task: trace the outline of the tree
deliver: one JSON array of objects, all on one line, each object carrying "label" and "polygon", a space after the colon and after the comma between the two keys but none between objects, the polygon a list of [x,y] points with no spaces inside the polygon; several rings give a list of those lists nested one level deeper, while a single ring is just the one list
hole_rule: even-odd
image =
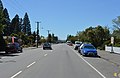
[{"label": "tree", "polygon": [[52,35],[51,41],[54,43],[56,43],[58,41],[58,37],[53,34]]},{"label": "tree", "polygon": [[3,5],[1,0],[0,1],[0,52],[1,50],[5,50],[5,48],[6,44],[4,39],[3,38],[3,32],[4,26],[3,21],[5,18],[4,19],[3,9]]},{"label": "tree", "polygon": [[103,44],[104,36],[105,33],[103,27],[99,25],[95,28],[95,40],[96,38],[95,43],[96,41],[95,45],[97,46],[101,46]]},{"label": "tree", "polygon": [[3,15],[1,9],[0,11],[0,34],[3,34],[4,25],[2,24],[3,22]]},{"label": "tree", "polygon": [[116,29],[120,31],[120,16],[118,16],[118,17],[112,20],[113,21],[113,25]]},{"label": "tree", "polygon": [[78,34],[75,36],[78,36],[78,40],[82,42],[86,42],[88,39],[86,35],[86,32],[84,31],[80,31],[76,33]]},{"label": "tree", "polygon": [[32,35],[30,35],[28,36],[29,44],[32,44],[34,39],[34,36]]},{"label": "tree", "polygon": [[52,38],[51,34],[48,34],[48,37],[47,41],[51,43],[52,39]]},{"label": "tree", "polygon": [[120,34],[119,30],[114,30],[112,34],[112,37],[113,35],[116,39],[120,39]]},{"label": "tree", "polygon": [[3,24],[4,17],[3,12],[3,5],[1,0],[0,1],[0,34],[3,34],[4,25]]},{"label": "tree", "polygon": [[20,32],[22,32],[23,20],[22,18],[19,18],[19,24]]},{"label": "tree", "polygon": [[71,41],[73,43],[78,40],[78,37],[77,36],[69,35],[67,37],[67,41]]},{"label": "tree", "polygon": [[46,41],[46,40],[42,35],[40,41],[41,43],[45,43]]},{"label": "tree", "polygon": [[21,32],[19,19],[19,16],[16,14],[14,18],[12,20],[10,28],[11,32],[10,30],[11,34],[13,33],[18,34],[18,32]]},{"label": "tree", "polygon": [[33,37],[33,43],[35,43],[36,39],[36,35],[37,35],[34,30],[33,35],[34,39]]},{"label": "tree", "polygon": [[108,40],[110,38],[109,34],[110,36],[109,29],[107,27],[103,27],[99,25],[96,27],[90,27],[86,29],[84,30],[86,31],[79,32],[77,35],[79,36],[79,40],[83,42],[90,42],[91,43],[96,47],[102,46],[104,42]]},{"label": "tree", "polygon": [[5,20],[4,18],[3,23],[5,26],[3,31],[5,36],[8,35],[10,35],[10,20],[8,12],[6,8],[3,10],[3,12]]},{"label": "tree", "polygon": [[31,27],[29,18],[27,13],[25,13],[25,15],[23,19],[23,27],[22,28],[24,33],[28,35],[31,35]]},{"label": "tree", "polygon": [[0,1],[0,9],[4,10],[3,9],[3,4],[1,0]]},{"label": "tree", "polygon": [[118,17],[112,20],[113,21],[113,25],[115,28],[112,35],[115,36],[115,37],[120,39],[120,16],[118,16]]},{"label": "tree", "polygon": [[111,36],[109,28],[106,26],[102,29],[104,29],[104,40],[106,40],[110,39],[110,34]]}]

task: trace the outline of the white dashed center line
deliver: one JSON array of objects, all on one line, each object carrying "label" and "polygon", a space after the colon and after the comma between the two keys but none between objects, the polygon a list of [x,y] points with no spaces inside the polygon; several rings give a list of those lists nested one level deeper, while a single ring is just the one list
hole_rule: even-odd
[{"label": "white dashed center line", "polygon": [[[20,71],[11,77],[9,78],[14,78],[23,72],[21,71]],[[28,65],[27,68],[28,68],[35,64],[36,62],[34,60],[34,62]],[[45,56],[49,55],[47,54],[43,55]]]},{"label": "white dashed center line", "polygon": [[26,67],[28,68],[32,66],[32,65],[36,63],[37,62],[34,62],[30,64]]},{"label": "white dashed center line", "polygon": [[11,77],[9,78],[14,78],[21,73],[23,72],[21,71],[20,71]]},{"label": "white dashed center line", "polygon": [[43,55],[45,56],[49,55],[47,54]]}]

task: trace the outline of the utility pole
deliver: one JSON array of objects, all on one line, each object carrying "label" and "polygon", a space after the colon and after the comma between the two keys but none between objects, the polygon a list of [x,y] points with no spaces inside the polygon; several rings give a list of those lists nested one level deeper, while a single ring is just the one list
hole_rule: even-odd
[{"label": "utility pole", "polygon": [[37,24],[37,37],[36,35],[37,39],[37,49],[38,47],[38,41],[39,29],[39,23],[42,23],[40,22],[36,22]]},{"label": "utility pole", "polygon": [[50,31],[51,30],[47,30],[48,34],[48,36],[47,41],[50,42],[49,34],[51,33],[49,33]]}]

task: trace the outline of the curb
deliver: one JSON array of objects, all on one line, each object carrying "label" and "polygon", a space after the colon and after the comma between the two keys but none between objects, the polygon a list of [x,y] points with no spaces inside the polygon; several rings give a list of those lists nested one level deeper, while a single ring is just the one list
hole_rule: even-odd
[{"label": "curb", "polygon": [[[116,62],[113,60],[101,55],[102,54],[99,54],[101,58],[115,65],[115,66],[120,67],[120,64]],[[120,54],[116,53],[114,53],[108,52],[108,54],[113,54],[120,55]],[[108,51],[101,50],[99,51],[103,51],[106,52]]]}]

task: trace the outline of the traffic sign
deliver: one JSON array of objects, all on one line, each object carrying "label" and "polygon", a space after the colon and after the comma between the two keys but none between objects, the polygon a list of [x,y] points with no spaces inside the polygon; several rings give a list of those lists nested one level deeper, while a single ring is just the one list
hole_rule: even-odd
[{"label": "traffic sign", "polygon": [[114,44],[114,37],[111,37],[111,44]]}]

